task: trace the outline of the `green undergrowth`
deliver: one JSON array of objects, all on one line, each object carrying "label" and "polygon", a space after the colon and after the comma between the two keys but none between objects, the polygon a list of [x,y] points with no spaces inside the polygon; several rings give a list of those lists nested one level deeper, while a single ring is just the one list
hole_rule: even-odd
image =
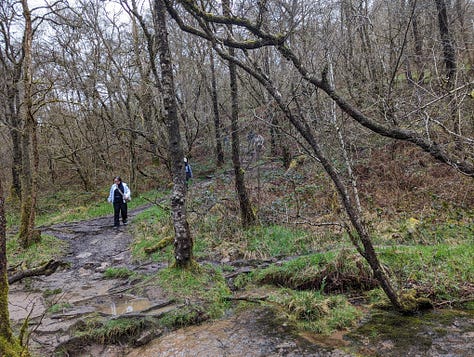
[{"label": "green undergrowth", "polygon": [[72,307],[73,306],[69,303],[65,302],[61,303],[56,303],[50,306],[47,311],[51,314],[56,314],[68,309]]},{"label": "green undergrowth", "polygon": [[313,249],[312,244],[313,239],[309,233],[304,231],[276,225],[270,226],[258,226],[245,231],[245,240],[247,244],[245,248],[247,254],[256,258],[265,258],[282,256],[307,254]]},{"label": "green undergrowth", "polygon": [[384,221],[374,222],[375,237],[374,241],[379,244],[392,245],[397,245],[401,244],[408,245],[457,244],[467,242],[474,243],[474,209],[454,207],[445,202],[440,203],[431,203],[432,207],[423,212],[416,215],[406,215],[390,222]]},{"label": "green undergrowth", "polygon": [[258,226],[247,228],[242,228],[237,225],[239,222],[230,216],[209,216],[204,217],[193,225],[195,234],[196,246],[195,251],[198,258],[214,260],[217,259],[227,259],[231,260],[240,259],[269,259],[275,257],[298,255],[306,254],[312,251],[316,250],[317,246],[313,236],[307,231],[281,225]]},{"label": "green undergrowth", "polygon": [[280,311],[284,313],[288,320],[296,325],[298,329],[305,330],[322,334],[329,334],[335,331],[348,329],[356,325],[363,313],[350,303],[345,295],[325,295],[318,291],[297,291],[289,289],[279,289],[271,294],[267,301],[277,306]]},{"label": "green undergrowth", "polygon": [[366,263],[354,251],[345,249],[338,252],[317,253],[292,259],[281,263],[271,265],[267,268],[256,270],[246,279],[235,283],[239,285],[245,284],[249,278],[254,282],[260,284],[271,284],[277,286],[281,286],[293,289],[306,290],[315,290],[328,293],[351,293],[368,290],[374,288],[378,283],[373,279],[372,274]]},{"label": "green undergrowth", "polygon": [[191,269],[186,270],[175,268],[169,268],[159,271],[156,278],[158,284],[167,294],[178,302],[195,305],[199,304],[205,306],[205,311],[209,318],[216,318],[221,317],[229,305],[227,298],[232,295],[226,283],[221,270],[209,265],[196,265]]},{"label": "green undergrowth", "polygon": [[109,279],[126,279],[134,275],[133,271],[125,267],[108,267],[104,272],[104,278]]},{"label": "green undergrowth", "polygon": [[[196,259],[201,260],[267,259],[274,257],[306,254],[316,249],[316,241],[308,232],[280,225],[262,226],[257,226],[246,229],[240,227],[229,217],[206,216],[198,219],[191,215],[190,222],[191,230],[194,240],[194,246],[193,253]],[[174,236],[174,232],[169,212],[161,207],[153,206],[135,217],[133,235],[132,254],[135,259],[140,260],[164,261],[172,264],[173,254],[173,248],[170,244],[148,255],[145,250],[155,246],[162,240]]]},{"label": "green undergrowth", "polygon": [[131,248],[132,256],[135,260],[144,261],[149,260],[171,262],[172,257],[173,257],[171,244],[151,254],[147,254],[145,250],[154,246],[161,240],[168,237],[173,234],[173,229],[169,211],[160,206],[154,205],[153,206],[138,214],[133,221],[134,222],[132,232],[133,236],[133,240]]},{"label": "green undergrowth", "polygon": [[[379,249],[379,257],[389,274],[400,290],[415,290],[419,296],[438,302],[448,301],[454,305],[458,301],[474,301],[474,267],[472,263],[474,255],[474,245],[468,243],[451,246],[447,244],[385,247]],[[265,284],[271,284],[276,286],[302,290],[315,290],[330,293],[361,293],[369,291],[378,285],[366,263],[354,250],[343,250],[337,253],[333,252],[312,254],[277,264],[273,264],[266,268],[256,270],[247,276],[242,276],[235,280],[236,286],[242,288],[248,283]]]},{"label": "green undergrowth", "polygon": [[141,318],[125,317],[106,320],[100,317],[94,318],[95,317],[82,321],[74,326],[74,335],[85,343],[90,342],[95,342],[101,344],[110,344],[133,343],[144,329],[150,329],[156,326],[156,321],[152,318]]},{"label": "green undergrowth", "polygon": [[415,246],[397,246],[380,249],[380,258],[389,269],[391,276],[398,280],[399,286],[412,288],[422,292],[424,296],[438,302],[443,301],[449,301],[453,302],[474,300],[474,287],[472,283],[474,279],[474,245],[470,243],[452,244],[438,244],[430,246],[419,245]]},{"label": "green undergrowth", "polygon": [[28,249],[22,249],[19,245],[18,240],[14,237],[8,237],[7,242],[7,258],[10,266],[16,266],[21,263],[24,268],[34,267],[47,262],[52,259],[59,259],[67,249],[67,243],[53,236],[42,234],[41,237],[41,241],[37,243],[33,243]]}]

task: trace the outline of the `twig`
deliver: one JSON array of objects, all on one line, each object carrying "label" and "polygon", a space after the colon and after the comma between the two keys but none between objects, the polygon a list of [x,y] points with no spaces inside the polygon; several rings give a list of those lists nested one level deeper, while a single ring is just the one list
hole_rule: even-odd
[{"label": "twig", "polygon": [[293,222],[289,222],[296,225],[308,225],[317,227],[322,226],[334,226],[345,227],[345,225],[341,223],[337,222],[327,222],[315,223],[307,221],[297,221]]}]

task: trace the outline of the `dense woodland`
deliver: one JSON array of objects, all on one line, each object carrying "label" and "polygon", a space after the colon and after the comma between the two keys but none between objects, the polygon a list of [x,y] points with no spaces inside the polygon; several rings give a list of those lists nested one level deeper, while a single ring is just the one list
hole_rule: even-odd
[{"label": "dense woodland", "polygon": [[[18,237],[25,248],[39,237],[34,225],[40,196],[55,190],[105,191],[114,175],[121,175],[135,194],[157,187],[172,187],[171,208],[175,231],[176,264],[186,267],[192,259],[192,239],[187,220],[183,157],[187,156],[193,166],[195,182],[211,179],[218,171],[232,174],[235,191],[235,211],[243,227],[272,222],[303,222],[319,229],[343,230],[368,263],[393,305],[401,310],[406,308],[380,265],[372,245],[372,219],[383,217],[388,221],[439,209],[445,204],[468,209],[473,207],[474,148],[474,27],[474,4],[467,0],[443,0],[235,1],[139,0],[19,1],[7,0],[0,3],[0,111],[2,207],[6,198],[21,212]],[[277,169],[287,173],[280,181],[268,184]],[[290,202],[279,206],[283,196]]]}]

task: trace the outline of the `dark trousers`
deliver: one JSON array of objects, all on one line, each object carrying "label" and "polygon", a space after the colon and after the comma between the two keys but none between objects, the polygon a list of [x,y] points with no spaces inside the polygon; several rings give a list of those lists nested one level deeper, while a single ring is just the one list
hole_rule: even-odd
[{"label": "dark trousers", "polygon": [[113,202],[114,211],[114,226],[120,226],[119,217],[121,213],[122,222],[125,223],[127,220],[127,203],[125,203],[121,201],[117,202]]}]

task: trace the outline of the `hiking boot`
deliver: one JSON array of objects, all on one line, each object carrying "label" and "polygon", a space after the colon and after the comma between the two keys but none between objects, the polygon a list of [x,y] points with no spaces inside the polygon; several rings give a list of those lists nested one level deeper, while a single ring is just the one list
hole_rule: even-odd
[{"label": "hiking boot", "polygon": [[127,221],[123,221],[123,225],[128,225],[128,222]]}]

